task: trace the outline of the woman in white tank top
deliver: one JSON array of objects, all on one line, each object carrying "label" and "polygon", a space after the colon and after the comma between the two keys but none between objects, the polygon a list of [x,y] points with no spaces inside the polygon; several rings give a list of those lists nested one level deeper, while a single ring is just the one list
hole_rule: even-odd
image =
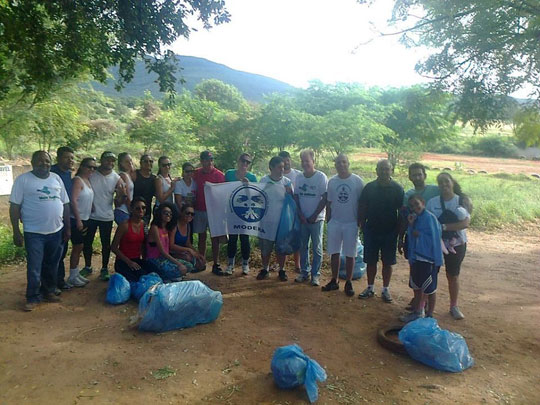
[{"label": "woman in white tank top", "polygon": [[173,195],[176,183],[178,179],[170,177],[171,160],[166,156],[161,156],[158,160],[158,174],[155,181],[156,198],[156,202],[155,207],[159,206],[160,203],[168,202],[174,205]]},{"label": "woman in white tank top", "polygon": [[81,253],[82,253],[87,226],[87,222],[91,213],[94,196],[94,192],[90,183],[89,178],[95,171],[97,166],[95,158],[84,158],[73,180],[71,200],[71,232],[72,250],[70,260],[70,273],[67,283],[76,287],[83,287],[89,281],[80,275],[78,266]]},{"label": "woman in white tank top", "polygon": [[130,207],[133,196],[134,184],[132,180],[135,170],[131,156],[126,152],[118,154],[118,162],[119,174],[123,182],[124,187],[120,188],[124,194],[122,198],[123,203],[115,208],[114,215],[115,220],[118,225],[128,220],[130,215],[130,211],[128,207]]}]

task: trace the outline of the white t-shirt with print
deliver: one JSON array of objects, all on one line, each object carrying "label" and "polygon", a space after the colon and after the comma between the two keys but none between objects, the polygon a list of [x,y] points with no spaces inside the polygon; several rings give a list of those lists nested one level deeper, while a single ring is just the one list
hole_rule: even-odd
[{"label": "white t-shirt with print", "polygon": [[97,169],[90,177],[90,182],[94,191],[94,201],[93,199],[94,210],[90,215],[90,219],[101,221],[113,221],[114,217],[113,204],[116,187],[120,179],[120,177],[114,170],[107,175],[103,175]]},{"label": "white t-shirt with print", "polygon": [[180,179],[175,185],[174,194],[183,196],[182,197],[183,202],[187,203],[194,206],[195,200],[195,194],[197,187],[196,183],[193,179],[190,186],[186,185],[184,179]]},{"label": "white t-shirt with print", "polygon": [[[459,205],[459,195],[454,195],[453,199],[446,201],[445,199],[444,204],[446,209],[455,213],[459,221],[461,221],[467,218],[470,218],[470,214],[468,212],[464,207]],[[426,209],[432,213],[437,217],[441,216],[443,211],[440,200],[441,197],[437,196],[439,197],[434,197],[429,200],[426,205]],[[456,231],[461,239],[456,245],[460,245],[467,242],[467,235],[465,229]]]},{"label": "white t-shirt with print", "polygon": [[[327,185],[328,181],[327,177],[323,172],[316,170],[314,174],[310,177],[306,177],[302,172],[296,177],[296,181],[294,185],[294,194],[299,196],[300,208],[305,218],[309,218],[315,211],[323,196],[327,191]],[[324,220],[325,216],[325,207],[317,217],[316,221]]]},{"label": "white t-shirt with print", "polygon": [[331,204],[331,219],[335,220],[342,223],[353,222],[358,222],[358,202],[364,186],[363,180],[357,174],[352,174],[348,177],[343,179],[336,175],[329,180],[328,185],[327,199]]},{"label": "white t-shirt with print", "polygon": [[46,179],[42,179],[36,176],[30,171],[19,176],[15,179],[9,201],[13,203],[21,206],[21,220],[23,224],[24,232],[28,232],[42,234],[51,234],[60,231],[63,227],[63,205],[69,203],[69,198],[61,178],[56,174],[51,172]]}]

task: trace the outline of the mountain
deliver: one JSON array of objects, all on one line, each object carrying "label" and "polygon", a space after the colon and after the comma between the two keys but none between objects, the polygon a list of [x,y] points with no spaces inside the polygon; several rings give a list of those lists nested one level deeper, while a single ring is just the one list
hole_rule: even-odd
[{"label": "mountain", "polygon": [[[184,84],[177,83],[176,90],[180,93],[183,88],[191,90],[201,81],[207,79],[217,79],[237,87],[248,101],[263,102],[263,96],[275,92],[285,92],[294,88],[293,86],[275,79],[260,75],[236,70],[215,62],[202,58],[178,55],[177,57],[181,70],[177,77],[181,77],[185,80]],[[159,92],[159,87],[155,81],[157,74],[147,72],[143,61],[139,60],[136,64],[135,74],[131,82],[127,84],[121,92],[117,92],[114,88],[115,80],[110,79],[104,84],[92,81],[93,88],[111,97],[141,97],[147,89],[154,97],[161,98],[164,94]],[[116,79],[118,69],[113,67],[110,72]]]}]

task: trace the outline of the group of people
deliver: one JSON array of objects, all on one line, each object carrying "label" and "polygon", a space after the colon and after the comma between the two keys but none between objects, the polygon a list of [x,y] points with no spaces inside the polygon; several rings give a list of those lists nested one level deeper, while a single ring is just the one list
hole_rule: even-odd
[{"label": "group of people", "polygon": [[[51,166],[51,156],[43,150],[32,154],[32,170],[15,179],[10,201],[10,216],[14,232],[14,243],[27,250],[27,288],[25,309],[30,311],[42,301],[57,301],[62,290],[86,285],[92,270],[93,241],[98,228],[101,241],[101,280],[108,280],[110,251],[116,255],[114,269],[132,282],[144,274],[156,271],[164,281],[181,281],[185,273],[205,270],[208,222],[204,188],[205,182],[218,183],[232,181],[257,182],[257,177],[249,171],[253,158],[246,152],[239,156],[236,168],[223,172],[214,166],[214,157],[210,151],[201,152],[199,169],[189,162],[183,164],[181,179],[171,176],[171,160],[166,156],[159,157],[157,174],[153,174],[153,158],[147,154],[141,156],[139,169],[135,169],[132,158],[128,153],[103,152],[99,160],[89,157],[83,159],[73,178],[74,151],[67,146],[57,150],[57,163]],[[388,159],[377,162],[377,179],[366,185],[358,175],[351,173],[349,159],[344,153],[335,158],[336,175],[330,178],[315,168],[315,153],[308,149],[300,153],[302,171],[291,168],[291,155],[284,150],[269,160],[269,173],[258,181],[282,185],[294,197],[301,226],[299,251],[294,254],[296,283],[309,282],[314,286],[320,286],[320,271],[323,255],[323,226],[327,221],[327,252],[331,258],[332,279],[321,289],[327,291],[339,290],[338,274],[341,255],[345,256],[346,278],[344,290],[349,297],[355,295],[352,280],[360,228],[364,239],[364,261],[367,265],[367,288],[358,295],[364,300],[375,296],[374,285],[379,257],[382,262],[383,287],[381,297],[386,302],[392,302],[389,286],[397,250],[406,254],[410,264],[410,286],[415,292],[410,304],[411,312],[402,318],[406,321],[433,314],[438,271],[444,260],[450,293],[450,312],[455,319],[464,318],[457,305],[460,267],[466,252],[466,229],[470,220],[470,201],[449,173],[443,172],[437,178],[438,186],[425,185],[426,173],[421,163],[409,166],[409,178],[415,186],[406,193],[392,178],[393,168]],[[248,235],[228,234],[227,261],[225,271],[221,267],[219,257],[220,237],[211,237],[212,273],[219,277],[234,274],[238,239],[240,243],[243,275],[249,274],[251,249]],[[274,240],[259,238],[262,266],[256,277],[259,281],[269,278]],[[277,254],[279,280],[286,281],[285,256]],[[64,262],[70,238],[72,242],[69,274],[66,280]],[[85,266],[79,270],[80,253],[84,256]],[[118,226],[111,244],[113,221]],[[192,244],[195,232],[198,236],[197,250]],[[19,221],[23,224],[24,233],[20,232]],[[113,169],[118,162],[118,173]]]}]

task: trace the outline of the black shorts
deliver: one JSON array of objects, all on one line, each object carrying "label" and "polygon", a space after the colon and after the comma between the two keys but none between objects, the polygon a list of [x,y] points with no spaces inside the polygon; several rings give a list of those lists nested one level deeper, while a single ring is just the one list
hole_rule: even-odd
[{"label": "black shorts", "polygon": [[372,231],[366,229],[363,231],[364,239],[364,252],[363,261],[368,264],[376,264],[379,259],[379,252],[383,264],[388,265],[392,265],[396,264],[396,259],[397,239],[398,235],[397,232],[393,232],[382,234],[375,233]]},{"label": "black shorts", "polygon": [[73,245],[83,244],[85,235],[86,235],[87,229],[87,221],[84,220],[82,221],[83,225],[83,230],[81,231],[80,232],[77,228],[77,221],[73,218],[71,218],[71,241]]},{"label": "black shorts", "polygon": [[437,286],[439,267],[431,263],[420,261],[414,261],[410,266],[410,275],[409,286],[414,290],[421,290],[425,294],[432,294],[436,292]]},{"label": "black shorts", "polygon": [[454,247],[456,254],[450,253],[444,255],[445,269],[447,274],[451,276],[458,276],[460,273],[461,265],[465,257],[467,244],[465,244]]}]

